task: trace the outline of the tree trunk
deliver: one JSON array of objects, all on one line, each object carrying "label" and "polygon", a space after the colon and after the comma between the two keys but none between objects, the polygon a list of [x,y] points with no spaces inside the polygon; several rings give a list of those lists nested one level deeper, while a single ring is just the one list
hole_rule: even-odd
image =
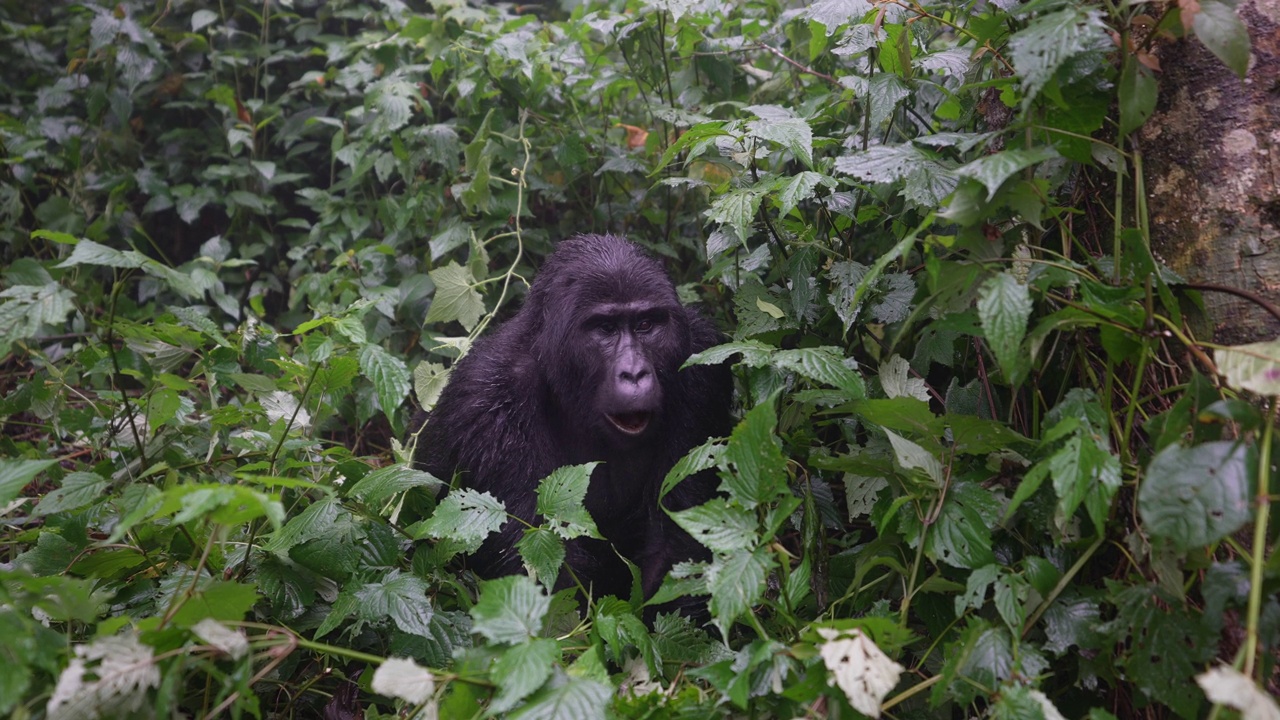
[{"label": "tree trunk", "polygon": [[[1156,256],[1191,282],[1237,288],[1275,305],[1280,305],[1280,0],[1245,0],[1238,11],[1249,30],[1253,49],[1248,72],[1243,83],[1198,41],[1188,38],[1162,50],[1161,96],[1157,110],[1141,132],[1140,145],[1144,157],[1153,250]],[[1218,291],[1205,291],[1204,302],[1214,341],[1230,344],[1275,338],[1280,335],[1280,321],[1257,302]]]}]

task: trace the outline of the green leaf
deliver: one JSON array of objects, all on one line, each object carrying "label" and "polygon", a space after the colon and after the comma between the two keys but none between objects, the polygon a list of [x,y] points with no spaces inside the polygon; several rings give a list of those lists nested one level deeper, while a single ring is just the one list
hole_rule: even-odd
[{"label": "green leaf", "polygon": [[1148,467],[1138,493],[1138,509],[1146,530],[1154,535],[1166,538],[1182,551],[1211,544],[1243,527],[1251,518],[1250,474],[1246,447],[1242,442],[1219,441],[1188,447],[1171,444],[1154,457]]},{"label": "green leaf", "polygon": [[992,200],[1005,181],[1026,168],[1057,156],[1056,152],[1051,147],[1040,146],[1027,150],[1018,149],[1002,151],[982,157],[958,168],[953,172],[958,176],[971,178],[981,183],[987,190],[987,201]]},{"label": "green leaf", "polygon": [[807,121],[796,116],[789,110],[775,106],[748,106],[744,109],[757,115],[761,119],[747,122],[747,132],[752,136],[777,143],[786,147],[807,167],[813,167],[812,146],[812,131]]},{"label": "green leaf", "polygon": [[717,198],[706,212],[707,216],[714,222],[719,223],[732,229],[740,243],[744,245],[751,234],[751,227],[759,207],[763,193],[760,188],[751,187],[731,190]]},{"label": "green leaf", "polygon": [[715,467],[719,464],[725,450],[725,446],[715,441],[709,441],[692,449],[673,466],[664,479],[660,493],[660,499],[665,496],[682,481],[693,474]]},{"label": "green leaf", "polygon": [[531,641],[513,646],[505,650],[493,664],[489,677],[498,685],[498,693],[489,709],[495,713],[505,712],[515,707],[517,703],[539,688],[551,677],[553,665],[561,660],[561,649],[554,639],[537,638]]},{"label": "green leaf", "polygon": [[403,464],[395,464],[369,472],[350,488],[348,492],[350,496],[375,505],[394,495],[416,487],[423,487],[433,494],[444,487],[444,483],[428,473],[413,469]]},{"label": "green leaf", "polygon": [[1237,346],[1214,348],[1214,361],[1229,386],[1238,390],[1247,390],[1261,395],[1272,396],[1280,395],[1280,340],[1269,341]]},{"label": "green leaf", "polygon": [[564,541],[558,534],[547,528],[542,527],[526,528],[516,544],[516,548],[524,564],[528,568],[533,579],[548,587],[554,587],[559,575],[566,553]]},{"label": "green leaf", "polygon": [[79,265],[91,265],[104,266],[127,269],[135,269],[143,266],[143,258],[126,253],[87,239],[82,239],[77,242],[70,257],[54,267],[67,268]]},{"label": "green leaf", "polygon": [[484,312],[483,299],[475,289],[475,282],[469,270],[451,260],[446,266],[432,270],[428,273],[436,287],[435,294],[424,321],[425,323],[458,321],[469,333],[475,326]]},{"label": "green leaf", "polygon": [[843,356],[838,348],[830,347],[817,347],[777,351],[771,359],[771,364],[780,369],[792,371],[809,378],[841,389],[849,399],[860,399],[866,397],[865,383],[859,374],[845,365]]},{"label": "green leaf", "polygon": [[470,488],[452,490],[437,507],[432,517],[425,522],[416,534],[416,538],[429,537],[458,542],[466,552],[475,552],[489,534],[499,531],[508,518],[504,504],[487,492],[478,492]]},{"label": "green leaf", "polygon": [[1137,61],[1134,55],[1126,54],[1119,84],[1118,93],[1120,115],[1119,122],[1119,133],[1122,138],[1142,126],[1155,110],[1158,93],[1158,82],[1151,70]]},{"label": "green leaf", "polygon": [[429,596],[427,584],[421,579],[411,574],[393,571],[382,581],[369,583],[358,589],[355,594],[358,608],[357,617],[372,621],[390,619],[401,631],[424,637],[431,637],[430,623],[434,610]]},{"label": "green leaf", "polygon": [[1118,616],[1102,628],[1116,641],[1128,645],[1128,652],[1117,658],[1118,664],[1149,700],[1165,704],[1184,718],[1197,717],[1203,704],[1201,694],[1192,681],[1193,676],[1202,669],[1201,664],[1214,656],[1218,645],[1216,635],[1209,633],[1198,613],[1189,612],[1178,600],[1154,585],[1141,584],[1128,587],[1108,583]]},{"label": "green leaf", "polygon": [[1074,6],[1040,16],[1009,38],[1009,51],[1023,90],[1022,109],[1025,114],[1044,86],[1052,80],[1059,70],[1079,56],[1087,54],[1099,55],[1112,47],[1106,23],[1100,10],[1084,6]]},{"label": "green leaf", "polygon": [[883,145],[872,147],[863,152],[835,158],[834,169],[838,172],[850,175],[865,182],[890,183],[903,179],[914,173],[921,164],[929,161],[928,156],[913,144],[907,143],[899,145]]},{"label": "green leaf", "polygon": [[777,197],[780,208],[779,212],[780,216],[786,216],[802,201],[813,197],[815,188],[820,182],[829,186],[834,185],[834,181],[826,175],[811,171],[804,171],[787,179],[782,185]]},{"label": "green leaf", "polygon": [[527,704],[509,716],[513,720],[560,720],[564,718],[571,718],[585,720],[603,720],[606,716],[606,708],[615,691],[610,685],[590,679],[569,677],[564,683],[540,692],[531,698]]},{"label": "green leaf", "polygon": [[[945,497],[942,509],[934,525],[930,527],[926,536],[925,551],[928,556],[957,568],[975,569],[992,563],[996,560],[992,550],[992,529],[998,523],[1002,510],[1002,499],[975,483],[962,482],[953,485]],[[902,514],[908,536],[918,535],[919,521],[913,513]]]},{"label": "green leaf", "polygon": [[263,548],[269,552],[284,554],[294,547],[309,540],[320,537],[329,532],[340,516],[348,514],[336,498],[328,497],[310,505],[298,515],[291,518],[278,530],[273,535]]},{"label": "green leaf", "polygon": [[775,348],[757,340],[744,340],[717,345],[690,356],[683,367],[687,367],[695,365],[718,365],[739,354],[743,355],[741,362],[750,367],[760,367],[768,363],[772,355],[776,352]]},{"label": "green leaf", "polygon": [[26,485],[38,474],[45,469],[58,462],[55,458],[45,460],[0,460],[0,506],[5,505],[14,500]]},{"label": "green leaf", "polygon": [[1192,29],[1198,39],[1217,57],[1243,80],[1246,76],[1251,47],[1249,32],[1232,5],[1218,0],[1201,0],[1199,12],[1193,16]]},{"label": "green leaf", "polygon": [[1119,460],[1105,447],[1101,446],[1087,434],[1082,432],[1073,435],[1061,448],[1048,458],[1047,464],[1059,502],[1058,513],[1063,522],[1067,522],[1079,506],[1084,503],[1098,534],[1103,535],[1111,501],[1121,485],[1121,468]]},{"label": "green leaf", "polygon": [[1011,273],[1003,272],[988,279],[980,288],[977,309],[985,336],[1007,380],[1013,385],[1019,380],[1025,370],[1026,360],[1019,351],[1032,309],[1032,303],[1027,286],[1022,284]]},{"label": "green leaf", "polygon": [[774,500],[779,492],[785,491],[786,462],[774,432],[776,424],[775,396],[770,398],[749,411],[731,434],[723,458],[732,465],[736,472],[724,473],[722,488],[742,506],[749,509]]},{"label": "green leaf", "polygon": [[66,475],[62,480],[60,487],[43,497],[32,513],[35,516],[43,516],[55,513],[76,510],[96,502],[104,498],[108,484],[106,480],[95,473],[87,472],[74,472]]},{"label": "green leaf", "polygon": [[211,618],[216,620],[242,622],[259,598],[255,585],[216,580],[203,585],[198,591],[187,597],[172,618],[173,624],[178,627],[189,628],[205,618]]},{"label": "green leaf", "polygon": [[512,575],[482,582],[479,599],[470,612],[474,622],[473,631],[482,635],[493,643],[520,644],[537,637],[542,625],[542,621],[550,606],[550,599],[545,590],[525,575]]},{"label": "green leaf", "polygon": [[378,396],[380,406],[388,420],[393,421],[395,412],[408,395],[410,388],[410,376],[404,361],[398,357],[392,355],[380,346],[369,344],[362,348],[359,357],[361,371],[373,384]]},{"label": "green leaf", "polygon": [[599,463],[593,462],[585,464],[559,468],[540,482],[537,492],[537,512],[545,516],[549,527],[565,540],[583,536],[601,539],[601,535],[585,507],[585,498],[592,473]]},{"label": "green leaf", "polygon": [[675,522],[703,545],[714,552],[722,553],[754,548],[757,541],[755,516],[738,505],[723,498],[715,498],[705,504],[670,514]]},{"label": "green leaf", "polygon": [[752,606],[762,598],[767,574],[774,566],[773,557],[766,548],[759,548],[754,551],[744,549],[715,557],[707,572],[707,582],[711,597],[709,606],[712,617],[724,637],[729,637],[729,630],[738,618],[751,611]]},{"label": "green leaf", "polygon": [[906,471],[921,470],[936,486],[941,486],[943,479],[943,468],[941,462],[935,455],[919,445],[887,429],[883,429],[893,449],[896,461],[901,468]]}]

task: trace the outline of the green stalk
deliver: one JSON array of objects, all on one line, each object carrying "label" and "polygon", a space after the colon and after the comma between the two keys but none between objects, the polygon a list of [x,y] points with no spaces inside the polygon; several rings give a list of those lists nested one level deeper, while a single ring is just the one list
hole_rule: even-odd
[{"label": "green stalk", "polygon": [[1267,534],[1269,515],[1269,478],[1271,447],[1278,401],[1274,400],[1269,408],[1260,451],[1256,497],[1257,507],[1254,527],[1253,550],[1252,558],[1243,673],[1252,677],[1258,648],[1260,615],[1262,602],[1263,571],[1265,563]]}]

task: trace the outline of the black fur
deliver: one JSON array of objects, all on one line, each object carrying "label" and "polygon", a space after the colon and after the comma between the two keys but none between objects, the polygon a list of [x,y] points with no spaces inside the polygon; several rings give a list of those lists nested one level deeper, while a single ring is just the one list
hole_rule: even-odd
[{"label": "black fur", "polygon": [[[546,260],[518,313],[476,344],[457,366],[417,441],[415,464],[443,480],[490,493],[504,502],[510,514],[534,523],[537,483],[560,466],[603,460],[591,478],[586,504],[600,531],[617,550],[640,568],[645,596],[651,596],[675,561],[707,558],[706,551],[656,507],[664,474],[693,446],[729,431],[732,382],[727,366],[699,366],[677,371],[690,354],[722,342],[722,335],[697,311],[682,305],[661,265],[631,242],[615,236],[583,235],[563,241]],[[566,563],[595,596],[630,596],[631,574],[607,543],[581,537],[566,544]],[[492,578],[524,571],[515,546],[523,527],[511,519],[471,559],[479,575]],[[689,478],[668,495],[663,503],[674,511],[702,503],[714,493],[714,476]],[[562,572],[557,587],[571,585],[571,578]]]}]

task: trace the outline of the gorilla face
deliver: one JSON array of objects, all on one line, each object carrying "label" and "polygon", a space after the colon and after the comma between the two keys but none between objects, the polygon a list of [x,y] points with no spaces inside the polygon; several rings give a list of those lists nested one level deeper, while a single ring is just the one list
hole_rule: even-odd
[{"label": "gorilla face", "polygon": [[658,432],[664,395],[664,382],[670,378],[688,354],[672,321],[673,309],[651,301],[636,301],[627,303],[602,303],[594,307],[582,328],[586,339],[596,350],[600,370],[589,375],[597,381],[591,412],[615,441],[638,442]]}]

